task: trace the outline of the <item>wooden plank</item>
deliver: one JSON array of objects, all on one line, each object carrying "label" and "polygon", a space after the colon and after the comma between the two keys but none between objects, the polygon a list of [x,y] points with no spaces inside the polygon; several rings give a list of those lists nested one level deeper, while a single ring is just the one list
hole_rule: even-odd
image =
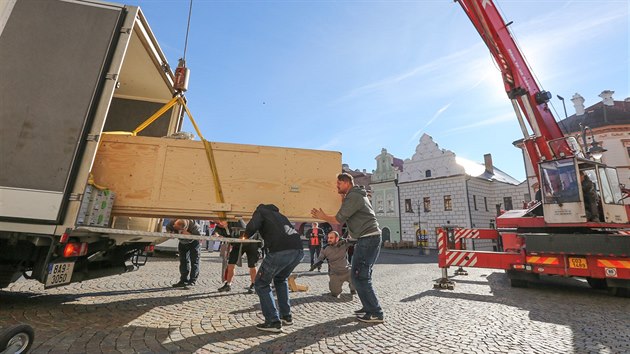
[{"label": "wooden plank", "polygon": [[314,207],[321,207],[331,213],[336,212],[340,204],[340,197],[336,192],[335,177],[341,170],[341,156],[340,152],[222,143],[212,143],[219,178],[226,203],[220,203],[217,199],[210,168],[202,142],[198,141],[135,136],[103,135],[92,169],[96,182],[113,190],[116,196],[112,214],[120,216],[167,217],[181,217],[205,219],[215,218],[220,211],[225,211],[231,217],[243,216],[247,218],[259,204],[274,204],[293,221],[311,221],[310,210]]}]

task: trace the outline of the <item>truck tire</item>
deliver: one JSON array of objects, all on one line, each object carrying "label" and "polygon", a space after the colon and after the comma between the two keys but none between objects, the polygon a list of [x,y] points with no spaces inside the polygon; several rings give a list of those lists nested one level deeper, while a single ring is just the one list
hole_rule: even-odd
[{"label": "truck tire", "polygon": [[528,286],[528,281],[524,279],[510,279],[510,283],[511,287],[518,288],[527,288]]},{"label": "truck tire", "polygon": [[34,331],[32,327],[28,325],[23,324],[11,327],[5,330],[0,333],[0,352],[9,354],[20,353],[27,353],[31,348],[34,338]]},{"label": "truck tire", "polygon": [[596,278],[592,278],[590,277],[586,279],[591,288],[601,290],[606,289],[608,288],[607,284],[606,279]]},{"label": "truck tire", "polygon": [[620,287],[609,287],[608,290],[611,295],[618,297],[630,297],[630,288]]}]

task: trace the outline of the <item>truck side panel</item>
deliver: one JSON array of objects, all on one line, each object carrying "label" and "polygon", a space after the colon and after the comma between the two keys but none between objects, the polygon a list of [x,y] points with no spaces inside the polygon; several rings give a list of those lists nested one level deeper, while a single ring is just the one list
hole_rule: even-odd
[{"label": "truck side panel", "polygon": [[[0,206],[0,220],[11,220],[20,219],[46,223],[58,223],[63,217],[63,207],[71,187],[92,115],[105,72],[120,25],[124,16],[122,7],[110,6],[96,6],[70,2],[48,2],[23,0],[16,2],[0,37],[0,92],[3,102],[0,111],[1,136],[0,145],[3,157],[0,161],[0,191],[2,202]],[[24,205],[38,205],[38,208],[28,208]]]}]

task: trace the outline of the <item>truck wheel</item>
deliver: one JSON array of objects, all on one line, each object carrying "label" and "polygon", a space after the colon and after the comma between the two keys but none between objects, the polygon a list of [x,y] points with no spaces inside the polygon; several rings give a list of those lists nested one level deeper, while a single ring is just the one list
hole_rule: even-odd
[{"label": "truck wheel", "polygon": [[528,286],[528,281],[523,279],[510,279],[510,283],[511,287],[518,288],[527,288]]},{"label": "truck wheel", "polygon": [[31,347],[34,339],[34,331],[31,326],[22,324],[14,326],[0,333],[0,352],[9,354],[18,353],[27,353]]},{"label": "truck wheel", "polygon": [[587,278],[586,279],[591,288],[596,289],[603,290],[601,289],[606,289],[608,288],[607,284],[606,279],[596,278],[589,278],[591,277]]},{"label": "truck wheel", "polygon": [[16,276],[16,271],[17,270],[12,267],[6,266],[0,266],[0,289],[6,288],[7,287],[18,278],[19,278],[19,275]]},{"label": "truck wheel", "polygon": [[620,287],[609,287],[608,290],[611,295],[619,297],[630,297],[630,288]]}]

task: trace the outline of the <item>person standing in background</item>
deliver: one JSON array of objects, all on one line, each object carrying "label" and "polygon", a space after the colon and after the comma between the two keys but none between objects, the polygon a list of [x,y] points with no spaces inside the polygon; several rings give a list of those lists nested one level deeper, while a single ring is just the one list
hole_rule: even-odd
[{"label": "person standing in background", "polygon": [[[316,260],[320,255],[322,246],[323,238],[324,233],[322,229],[317,226],[319,226],[317,222],[312,222],[312,229],[308,230],[306,236],[308,240],[309,244],[310,260],[311,268]],[[321,271],[321,264],[317,267],[318,271]]]}]

